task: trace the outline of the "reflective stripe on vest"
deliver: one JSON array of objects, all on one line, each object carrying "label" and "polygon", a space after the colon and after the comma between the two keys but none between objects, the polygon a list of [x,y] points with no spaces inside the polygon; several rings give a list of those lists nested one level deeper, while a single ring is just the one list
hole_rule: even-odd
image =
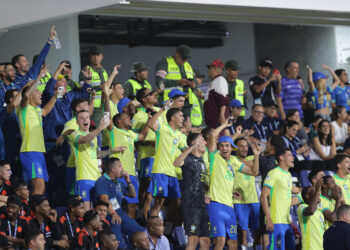
[{"label": "reflective stripe on vest", "polygon": [[[190,89],[189,88],[188,93],[189,102],[192,106],[191,111],[191,121],[194,126],[198,126],[202,125],[203,117],[199,101],[197,97],[194,92]],[[167,72],[166,79],[171,80],[180,80],[183,78],[182,77],[179,66],[176,63],[173,57],[170,57],[166,58],[168,66]],[[192,68],[190,64],[186,61],[184,64],[184,69],[186,74],[186,78],[189,79],[194,79],[194,73]],[[164,89],[164,97],[163,95],[164,101],[165,101],[169,99],[168,95],[171,90],[175,88],[174,86],[174,88],[170,88]],[[182,91],[183,91],[183,87],[175,87]]]},{"label": "reflective stripe on vest", "polygon": [[[235,94],[235,99],[239,100],[242,104],[243,106],[244,104],[244,82],[242,80],[238,79],[236,79]],[[245,111],[246,110],[242,109],[240,116],[245,116]]]},{"label": "reflective stripe on vest", "polygon": [[[128,82],[132,85],[133,89],[133,95],[135,99],[136,95],[137,91],[141,89],[142,87],[140,83],[133,79],[128,79]],[[150,84],[146,79],[144,82],[145,83],[144,87],[148,89],[152,90],[152,88]]]},{"label": "reflective stripe on vest", "polygon": [[47,83],[52,77],[50,73],[48,71],[46,75],[44,76],[46,77],[41,78],[40,81],[40,85],[37,86],[38,90],[41,92],[43,92],[45,89]]},{"label": "reflective stripe on vest", "polygon": [[[99,86],[101,85],[101,81],[100,76],[91,66],[88,66],[88,69],[91,71],[92,75],[92,79],[90,83],[90,84],[93,88],[95,86]],[[96,95],[94,103],[94,107],[96,108],[100,108],[101,106],[101,100],[102,92],[101,90],[96,92]],[[108,79],[108,75],[107,72],[103,69],[103,75],[105,83]]]}]

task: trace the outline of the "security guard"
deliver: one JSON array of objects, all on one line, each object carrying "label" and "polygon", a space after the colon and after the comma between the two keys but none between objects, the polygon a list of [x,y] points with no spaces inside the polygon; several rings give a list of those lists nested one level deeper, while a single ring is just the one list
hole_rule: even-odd
[{"label": "security guard", "polygon": [[90,83],[93,89],[96,90],[96,95],[94,105],[94,112],[91,118],[95,123],[98,126],[100,120],[101,120],[102,116],[101,101],[102,93],[100,85],[101,85],[108,80],[108,75],[106,71],[103,67],[101,63],[103,59],[102,49],[98,46],[95,46],[90,49],[89,54],[90,64],[86,68],[88,71],[89,69],[92,74],[90,79],[86,79],[86,78],[82,72],[80,73],[79,78],[79,82],[84,81],[90,81]]},{"label": "security guard", "polygon": [[[244,83],[242,80],[238,79],[239,67],[236,60],[230,60],[225,63],[226,79],[228,83],[229,93],[229,98],[231,102],[234,99],[238,100],[244,105],[246,97],[246,90],[244,90]],[[242,111],[240,115],[244,117],[245,115],[245,111],[243,108]]]},{"label": "security guard", "polygon": [[176,48],[176,51],[174,55],[163,59],[157,63],[156,68],[156,86],[161,88],[161,84],[164,84],[164,90],[163,95],[159,95],[159,102],[162,103],[166,100],[169,99],[168,94],[173,88],[177,88],[188,94],[185,101],[185,104],[182,111],[186,114],[191,117],[191,121],[193,125],[198,127],[202,125],[204,120],[203,117],[203,113],[200,106],[200,100],[196,94],[198,91],[194,77],[194,73],[192,67],[187,61],[190,57],[190,48],[185,45],[181,45]]},{"label": "security guard", "polygon": [[123,86],[125,91],[124,96],[129,98],[130,99],[136,99],[136,95],[137,91],[143,88],[146,88],[152,90],[152,88],[151,84],[147,81],[149,72],[149,67],[147,67],[145,63],[139,62],[134,62],[133,67],[130,72],[134,73],[134,76],[133,76],[125,82]]}]

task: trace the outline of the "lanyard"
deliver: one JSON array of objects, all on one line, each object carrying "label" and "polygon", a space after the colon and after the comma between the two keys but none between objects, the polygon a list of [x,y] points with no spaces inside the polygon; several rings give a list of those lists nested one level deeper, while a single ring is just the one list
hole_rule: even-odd
[{"label": "lanyard", "polygon": [[67,212],[66,215],[66,216],[70,230],[70,231],[73,239],[75,237],[74,232],[73,230],[71,221],[69,216]]},{"label": "lanyard", "polygon": [[262,124],[261,123],[263,135],[261,135],[261,131],[260,131],[258,126],[257,126],[255,122],[253,122],[254,126],[256,129],[259,135],[259,139],[266,139],[266,135],[265,130]]},{"label": "lanyard", "polygon": [[4,83],[1,83],[1,86],[5,93],[6,93],[6,88],[4,87]]},{"label": "lanyard", "polygon": [[[14,236],[15,238],[17,234],[18,221],[16,218],[15,229],[13,237]],[[9,236],[12,236],[12,234],[11,225],[10,221],[8,221]]]},{"label": "lanyard", "polygon": [[45,227],[44,222],[41,224],[40,225],[41,230],[44,234],[44,237],[46,235],[45,232]]}]

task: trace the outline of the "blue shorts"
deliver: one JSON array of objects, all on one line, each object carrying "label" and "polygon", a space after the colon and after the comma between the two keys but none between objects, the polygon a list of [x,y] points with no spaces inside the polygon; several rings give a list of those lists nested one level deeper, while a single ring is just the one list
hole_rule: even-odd
[{"label": "blue shorts", "polygon": [[180,191],[182,194],[183,190],[183,180],[178,180],[179,184]]},{"label": "blue shorts", "polygon": [[236,217],[239,225],[244,231],[248,231],[248,225],[250,225],[250,228],[254,231],[259,229],[259,216],[260,204],[258,203],[251,203],[249,204],[235,204],[234,207]]},{"label": "blue shorts", "polygon": [[91,198],[94,197],[93,194],[93,192],[95,184],[96,181],[90,180],[80,180],[75,182],[75,193],[81,197],[83,201],[92,201]]},{"label": "blue shorts", "polygon": [[272,232],[268,232],[269,234],[269,239],[270,245],[269,243],[268,249],[273,250],[282,250],[286,249],[291,250],[295,249],[295,242],[294,233],[292,228],[290,224],[274,224],[274,231]]},{"label": "blue shorts", "polygon": [[75,186],[76,168],[74,167],[66,167],[65,173],[66,189],[67,193],[70,194],[74,194],[75,192]]},{"label": "blue shorts", "polygon": [[140,165],[139,178],[149,178],[151,177],[152,167],[154,162],[154,158],[148,157],[149,158],[145,158],[140,161]]},{"label": "blue shorts", "polygon": [[155,196],[160,197],[165,197],[171,199],[176,199],[181,197],[178,179],[176,177],[172,177],[164,174],[154,173],[152,175],[152,194],[155,198]]},{"label": "blue shorts", "polygon": [[[139,189],[139,185],[137,177],[135,176],[130,175],[130,180],[134,187],[135,188],[136,196],[135,198],[129,198],[128,196],[124,196],[124,198],[128,205],[129,204],[138,204],[139,202],[138,195]],[[124,178],[119,178],[119,179],[123,184],[127,186],[127,184]]]},{"label": "blue shorts", "polygon": [[147,190],[147,193],[152,193],[152,178],[149,185],[149,186]]},{"label": "blue shorts", "polygon": [[237,240],[237,224],[235,214],[233,207],[228,206],[217,202],[211,201],[207,208],[208,213],[210,221],[210,229],[211,237],[215,238],[216,237],[224,237],[229,236],[227,237],[231,240]]},{"label": "blue shorts", "polygon": [[44,153],[40,152],[21,152],[19,156],[20,156],[20,160],[22,165],[24,179],[28,182],[33,179],[38,178],[42,178],[47,183],[49,179],[45,160]]}]

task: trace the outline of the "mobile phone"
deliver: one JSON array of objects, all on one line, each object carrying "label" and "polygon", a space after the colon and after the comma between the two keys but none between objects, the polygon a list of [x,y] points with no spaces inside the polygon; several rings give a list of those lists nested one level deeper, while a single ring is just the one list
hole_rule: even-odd
[{"label": "mobile phone", "polygon": [[273,72],[273,74],[275,74],[279,75],[280,73],[278,69],[275,69]]},{"label": "mobile phone", "polygon": [[63,96],[64,87],[63,86],[59,86],[61,87],[58,87],[57,92],[57,98],[62,98]]},{"label": "mobile phone", "polygon": [[110,112],[104,112],[104,118],[105,120],[109,120],[110,118]]},{"label": "mobile phone", "polygon": [[329,197],[332,197],[332,189],[328,189],[327,194]]}]

